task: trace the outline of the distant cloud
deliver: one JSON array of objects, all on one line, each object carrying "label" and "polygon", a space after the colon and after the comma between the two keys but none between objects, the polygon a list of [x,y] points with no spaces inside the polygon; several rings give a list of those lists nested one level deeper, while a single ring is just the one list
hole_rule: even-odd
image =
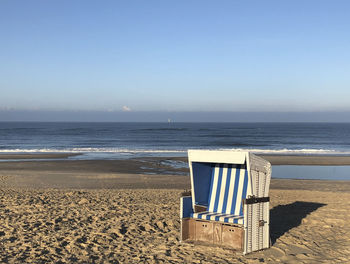
[{"label": "distant cloud", "polygon": [[131,110],[131,108],[127,106],[123,106],[122,109],[123,112],[130,112]]}]

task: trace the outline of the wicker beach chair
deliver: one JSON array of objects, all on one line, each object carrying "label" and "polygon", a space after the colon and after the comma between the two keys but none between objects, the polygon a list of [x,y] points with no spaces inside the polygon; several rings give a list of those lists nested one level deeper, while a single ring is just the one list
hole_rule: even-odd
[{"label": "wicker beach chair", "polygon": [[240,250],[245,254],[270,247],[269,224],[269,199],[268,195],[271,175],[271,166],[269,162],[248,152],[220,151],[196,150],[188,150],[191,184],[191,196],[181,197],[181,242],[200,242],[229,247]]}]

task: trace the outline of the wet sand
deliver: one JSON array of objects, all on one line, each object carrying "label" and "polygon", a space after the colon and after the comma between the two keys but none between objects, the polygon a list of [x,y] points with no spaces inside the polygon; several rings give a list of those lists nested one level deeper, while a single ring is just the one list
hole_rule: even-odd
[{"label": "wet sand", "polygon": [[39,188],[82,189],[104,189],[127,188],[188,188],[190,183],[188,173],[188,168],[174,168],[167,163],[170,161],[174,162],[179,161],[185,166],[187,164],[182,162],[183,158],[139,158],[141,159],[121,160],[64,160],[42,161],[0,162],[0,179],[3,179],[3,185],[9,188]]},{"label": "wet sand", "polygon": [[[329,166],[336,165],[350,165],[350,155],[287,155],[265,154],[256,154],[259,156],[269,161],[273,165],[325,165]],[[19,160],[26,159],[30,160],[33,159],[37,160],[40,159],[68,159],[66,158],[82,155],[79,153],[27,153],[23,154],[19,153],[20,154],[0,154],[0,160],[11,160],[15,159]],[[170,157],[170,159],[180,160],[188,162],[186,157]],[[133,159],[131,160],[154,159],[154,160],[165,159],[155,157],[153,158],[143,158]],[[108,161],[104,160],[105,164],[107,163],[120,162],[118,161]]]},{"label": "wet sand", "polygon": [[[350,263],[350,229],[348,215],[350,208],[350,181],[328,181],[271,179],[271,220],[270,224],[272,244],[270,249],[244,256],[239,252],[224,248],[180,243],[179,198],[182,191],[190,187],[189,177],[185,175],[172,175],[163,158],[148,158],[138,162],[122,161],[71,161],[67,160],[44,162],[0,162],[0,263],[179,263]],[[165,171],[170,173],[163,175],[145,175],[145,171],[149,173]],[[180,169],[174,171],[187,174],[186,169]]]}]

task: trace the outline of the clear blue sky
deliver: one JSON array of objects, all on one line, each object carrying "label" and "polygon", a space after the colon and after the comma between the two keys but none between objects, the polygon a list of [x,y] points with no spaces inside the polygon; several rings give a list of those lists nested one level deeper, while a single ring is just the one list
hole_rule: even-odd
[{"label": "clear blue sky", "polygon": [[61,1],[32,1],[1,0],[0,8],[0,110],[12,109],[23,110],[77,110],[120,111],[125,110],[142,111],[350,111],[350,1],[295,0],[291,1],[161,1]]}]

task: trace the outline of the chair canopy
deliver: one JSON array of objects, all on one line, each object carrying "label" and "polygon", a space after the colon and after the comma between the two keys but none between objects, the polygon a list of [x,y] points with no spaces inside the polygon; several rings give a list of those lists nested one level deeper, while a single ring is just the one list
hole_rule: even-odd
[{"label": "chair canopy", "polygon": [[192,200],[193,206],[198,205],[207,207],[207,212],[213,212],[240,215],[242,214],[242,200],[251,196],[260,197],[264,197],[268,196],[270,180],[270,176],[271,166],[269,162],[248,152],[221,151],[199,150],[188,150],[191,176]]}]

